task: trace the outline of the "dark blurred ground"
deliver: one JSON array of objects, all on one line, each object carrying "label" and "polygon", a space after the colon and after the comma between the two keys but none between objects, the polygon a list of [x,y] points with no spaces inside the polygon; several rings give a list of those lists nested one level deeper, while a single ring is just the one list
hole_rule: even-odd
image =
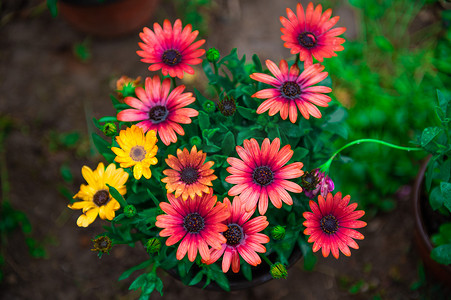
[{"label": "dark blurred ground", "polygon": [[[80,211],[71,211],[66,207],[68,200],[58,191],[65,186],[75,193],[82,182],[80,171],[83,164],[95,167],[99,158],[90,156],[90,162],[85,158],[89,153],[88,127],[92,118],[113,114],[114,110],[109,99],[115,80],[122,75],[150,77],[146,64],[141,63],[137,54],[138,33],[115,39],[103,39],[87,36],[74,30],[61,18],[52,18],[48,11],[36,7],[42,2],[37,0],[0,1],[3,6],[0,40],[0,117],[9,119],[12,127],[6,141],[6,157],[10,188],[9,198],[13,207],[26,213],[33,226],[33,237],[45,246],[47,253],[45,258],[35,259],[29,255],[23,234],[17,230],[4,241],[4,276],[0,291],[1,299],[135,299],[140,294],[128,292],[128,286],[136,276],[117,283],[118,276],[128,268],[146,259],[147,255],[141,247],[118,246],[100,260],[91,250],[91,240],[101,229],[103,221],[98,220],[87,229],[78,228],[75,223]],[[340,256],[339,260],[319,257],[314,272],[303,271],[301,261],[289,270],[289,279],[273,281],[250,290],[230,293],[209,292],[184,286],[164,273],[164,299],[422,299],[445,299],[444,290],[428,282],[416,291],[410,287],[419,280],[418,269],[420,261],[412,241],[413,229],[409,198],[405,195],[399,197],[397,208],[392,213],[377,215],[362,231],[366,239],[360,242],[360,250],[352,252],[352,257]],[[262,59],[270,58],[277,61],[290,55],[280,39],[279,15],[285,15],[286,6],[294,9],[297,1],[230,0],[216,2],[212,10],[207,47],[215,46],[224,54],[237,46],[239,55],[258,53]],[[345,4],[333,13],[342,16],[339,25],[348,27],[347,37],[351,38],[357,34],[353,10]],[[59,133],[80,132],[82,137],[75,149],[60,144]],[[161,22],[164,18],[175,19],[173,6],[168,1],[163,1],[153,21]],[[86,42],[92,57],[84,63],[73,54],[73,45]],[[67,165],[75,175],[74,183],[68,187],[63,181],[60,174],[60,165]],[[15,12],[5,19],[5,7]],[[159,295],[153,294],[151,299],[161,299]]]}]

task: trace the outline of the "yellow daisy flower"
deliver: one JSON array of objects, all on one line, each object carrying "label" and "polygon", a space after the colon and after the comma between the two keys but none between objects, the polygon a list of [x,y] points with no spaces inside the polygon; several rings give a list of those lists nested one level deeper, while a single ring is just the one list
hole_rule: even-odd
[{"label": "yellow daisy flower", "polygon": [[135,125],[133,125],[125,130],[121,130],[119,136],[116,137],[116,140],[120,147],[121,148],[113,147],[110,149],[117,155],[115,159],[116,162],[120,163],[120,166],[124,168],[133,167],[133,174],[135,178],[139,180],[143,174],[147,180],[151,177],[150,165],[155,165],[158,161],[155,156],[157,152],[158,148],[156,145],[157,140],[155,131],[151,130],[145,134],[141,128]]},{"label": "yellow daisy flower", "polygon": [[123,196],[126,192],[126,188],[125,184],[129,175],[121,168],[116,169],[116,165],[110,164],[105,170],[104,163],[99,163],[97,168],[94,172],[88,166],[83,166],[82,170],[82,174],[88,185],[83,184],[80,186],[80,190],[73,198],[77,198],[83,200],[68,205],[68,207],[75,210],[78,209],[82,209],[83,213],[77,220],[77,225],[80,227],[86,227],[92,223],[97,217],[99,215],[101,219],[105,219],[112,220],[115,216],[115,211],[120,208],[120,204],[113,198],[109,192],[108,184],[113,187]]}]

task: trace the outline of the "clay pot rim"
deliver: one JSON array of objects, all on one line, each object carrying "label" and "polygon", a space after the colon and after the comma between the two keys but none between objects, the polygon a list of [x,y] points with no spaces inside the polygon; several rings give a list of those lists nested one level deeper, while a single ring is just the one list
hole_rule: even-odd
[{"label": "clay pot rim", "polygon": [[421,211],[420,202],[421,197],[421,193],[423,186],[423,182],[425,177],[425,173],[432,155],[428,155],[421,165],[414,183],[414,188],[412,192],[413,194],[413,209],[414,213],[416,230],[419,234],[424,242],[429,252],[432,252],[433,247],[428,234],[427,235],[426,229]]}]

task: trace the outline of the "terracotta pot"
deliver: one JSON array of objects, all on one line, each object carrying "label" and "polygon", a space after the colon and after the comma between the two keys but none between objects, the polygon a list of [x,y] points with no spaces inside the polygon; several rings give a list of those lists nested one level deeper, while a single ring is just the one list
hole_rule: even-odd
[{"label": "terracotta pot", "polygon": [[77,29],[88,34],[104,37],[115,37],[132,33],[139,30],[148,23],[158,6],[159,0],[105,0],[99,3],[99,0],[82,0],[78,1],[70,0],[58,0],[58,12],[68,21],[67,22]]},{"label": "terracotta pot", "polygon": [[412,192],[413,211],[415,222],[415,242],[425,267],[426,271],[447,286],[451,286],[451,266],[440,264],[431,258],[430,255],[433,248],[424,218],[424,208],[429,206],[429,201],[423,189],[424,183],[424,177],[430,157],[424,161],[420,168],[419,172],[415,181],[414,188]]},{"label": "terracotta pot", "polygon": [[[229,281],[230,289],[231,291],[235,290],[239,290],[251,288],[265,283],[273,279],[270,273],[270,267],[266,262],[262,261],[263,262],[256,267],[251,267],[252,273],[252,279],[253,280],[249,281],[242,275],[241,271],[237,273],[233,273],[230,269],[226,275]],[[291,267],[303,257],[301,250],[296,246],[293,250],[288,262],[287,270]],[[204,289],[211,290],[223,291],[224,290],[214,282],[212,282]],[[175,269],[167,270],[170,275],[179,280],[180,280],[180,277]],[[207,281],[203,280],[194,286],[202,289]],[[197,266],[193,265],[191,272],[195,273],[199,270]],[[269,255],[269,259],[274,262],[276,262],[276,258],[275,255]]]}]

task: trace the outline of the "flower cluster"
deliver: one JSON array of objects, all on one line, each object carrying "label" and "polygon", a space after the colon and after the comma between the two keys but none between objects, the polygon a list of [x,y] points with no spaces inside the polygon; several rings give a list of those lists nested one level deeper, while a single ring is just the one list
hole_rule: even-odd
[{"label": "flower cluster", "polygon": [[[242,271],[247,280],[253,276],[250,266],[258,266],[265,260],[274,278],[285,278],[291,257],[301,252],[307,258],[313,255],[307,248],[306,235],[314,253],[320,249],[325,257],[331,252],[337,259],[340,251],[349,257],[351,248],[359,248],[354,240],[364,237],[354,229],[366,226],[365,222],[356,220],[364,215],[363,211],[355,211],[357,203],[349,204],[350,197],[338,192],[333,196],[334,185],[325,168],[318,169],[332,151],[332,140],[343,138],[336,129],[344,120],[324,116],[338,115],[341,108],[328,94],[332,92],[330,78],[320,62],[342,50],[344,39],[339,36],[346,28],[333,28],[338,20],[329,9],[323,12],[320,4],[315,8],[311,2],[305,11],[299,3],[295,13],[287,8],[287,18],[281,17],[283,40],[295,58],[290,60],[282,59],[278,64],[266,59],[266,71],[255,54],[250,64],[237,56],[236,48],[223,59],[214,47],[207,52],[201,48],[206,40],[196,40],[198,32],[177,20],[172,24],[168,20],[143,30],[137,53],[152,71],[161,71],[163,78],[157,74],[144,80],[144,86],[123,76],[117,86],[124,98],[112,100],[118,115],[95,120],[96,126],[112,137],[110,142],[94,134],[94,142],[109,164],[107,168],[100,162],[95,172],[85,166],[81,171],[88,184],[82,186],[74,198],[82,200],[68,205],[72,209],[83,209],[76,224],[86,227],[98,217],[111,221],[111,228],[104,234],[116,243],[132,244],[139,241],[146,246],[150,259],[140,267],[153,266],[152,275],[141,278],[135,285],[160,287],[155,268],[175,269],[185,283],[192,285],[214,281],[227,290],[230,285],[224,273]],[[195,74],[200,63],[215,93],[185,92],[186,86],[176,83],[187,74]]]}]

